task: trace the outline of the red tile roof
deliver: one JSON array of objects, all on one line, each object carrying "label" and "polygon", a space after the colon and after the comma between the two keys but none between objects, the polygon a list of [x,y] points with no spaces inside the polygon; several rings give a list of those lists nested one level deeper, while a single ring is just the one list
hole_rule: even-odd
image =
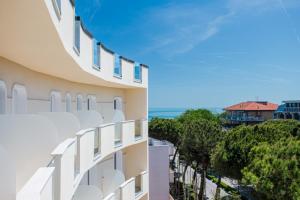
[{"label": "red tile roof", "polygon": [[278,106],[278,104],[271,103],[267,102],[263,102],[247,101],[249,102],[244,102],[227,107],[223,110],[230,111],[273,111],[277,110]]}]

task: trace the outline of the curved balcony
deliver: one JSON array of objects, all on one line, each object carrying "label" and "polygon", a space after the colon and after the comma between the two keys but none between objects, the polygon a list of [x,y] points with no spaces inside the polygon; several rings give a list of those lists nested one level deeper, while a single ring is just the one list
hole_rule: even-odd
[{"label": "curved balcony", "polygon": [[[135,145],[146,143],[148,136],[147,130],[148,124],[147,120],[131,120],[118,123],[102,124],[92,128],[77,131],[75,137],[70,137],[70,130],[75,130],[79,128],[74,121],[74,115],[67,113],[42,113],[38,115],[4,115],[0,116],[0,123],[6,126],[0,127],[2,133],[0,146],[7,150],[9,157],[16,162],[16,174],[10,174],[10,178],[16,177],[17,182],[15,186],[17,193],[17,199],[24,200],[44,199],[71,200],[76,192],[83,177],[89,170],[115,152],[131,148]],[[148,193],[148,178],[147,167],[146,167],[119,186],[115,192],[112,192],[102,199],[139,199]],[[52,158],[48,165],[42,164],[49,161],[49,156],[45,156],[49,150],[57,144],[56,140],[61,140],[65,140],[58,144],[51,154]],[[28,168],[23,169],[24,164],[29,161],[32,165]],[[4,159],[0,150],[0,162]],[[16,137],[20,137],[17,143],[11,141],[15,141]],[[36,139],[36,144],[34,144],[32,138]],[[5,180],[6,184],[12,182]],[[12,169],[15,164],[11,164]],[[63,123],[60,119],[64,119]]]},{"label": "curved balcony", "polygon": [[1,27],[0,40],[0,56],[4,57],[20,64],[35,71],[61,78],[75,82],[112,87],[133,88],[147,88],[148,82],[148,67],[132,60],[119,55],[106,47],[95,38],[84,26],[80,17],[75,16],[75,9],[73,1],[65,0],[48,0],[36,1],[38,0],[23,1],[11,0],[2,4],[0,8],[0,23]]}]

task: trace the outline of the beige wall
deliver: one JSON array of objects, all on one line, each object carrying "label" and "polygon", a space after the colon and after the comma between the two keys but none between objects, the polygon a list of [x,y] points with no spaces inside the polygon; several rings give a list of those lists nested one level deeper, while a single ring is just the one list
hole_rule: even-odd
[{"label": "beige wall", "polygon": [[65,96],[68,91],[72,97],[72,110],[76,111],[76,95],[81,93],[84,98],[84,108],[86,108],[86,101],[87,95],[95,95],[97,100],[97,109],[104,117],[104,122],[110,122],[113,115],[113,98],[117,96],[122,97],[124,105],[123,104],[124,109],[128,114],[125,113],[128,119],[132,119],[146,117],[147,109],[147,96],[146,89],[124,89],[105,87],[82,84],[72,82],[35,72],[15,63],[0,57],[0,79],[5,82],[7,89],[8,102],[7,111],[9,114],[11,111],[12,86],[17,83],[25,86],[27,91],[28,99],[28,113],[45,112],[50,111],[50,95],[51,91],[55,90],[60,92],[62,99],[62,111],[65,111]]},{"label": "beige wall", "polygon": [[147,163],[148,157],[148,142],[146,141],[141,143],[140,143],[133,146],[129,146],[129,147],[123,150],[123,154],[124,170],[125,178],[128,179],[132,177],[134,177],[141,173],[143,171],[148,171],[148,161]]},{"label": "beige wall", "polygon": [[147,99],[148,94],[148,90],[146,89],[127,89],[125,93],[126,111],[126,118],[129,119],[137,119],[148,118],[148,97]]}]

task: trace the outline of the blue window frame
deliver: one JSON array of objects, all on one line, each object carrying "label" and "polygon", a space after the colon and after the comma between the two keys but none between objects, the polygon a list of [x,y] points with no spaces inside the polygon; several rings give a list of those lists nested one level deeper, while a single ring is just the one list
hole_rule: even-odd
[{"label": "blue window frame", "polygon": [[80,52],[80,30],[81,26],[80,17],[75,16],[77,17],[75,17],[74,32],[74,49],[77,54],[81,53]]},{"label": "blue window frame", "polygon": [[134,77],[135,81],[141,82],[142,80],[142,69],[140,64],[136,63],[135,62],[134,71]]},{"label": "blue window frame", "polygon": [[121,61],[120,56],[118,54],[115,54],[115,60],[114,71],[114,75],[120,77],[122,77]]},{"label": "blue window frame", "polygon": [[93,39],[93,67],[97,69],[100,69],[100,46],[98,42],[96,41],[98,40]]}]

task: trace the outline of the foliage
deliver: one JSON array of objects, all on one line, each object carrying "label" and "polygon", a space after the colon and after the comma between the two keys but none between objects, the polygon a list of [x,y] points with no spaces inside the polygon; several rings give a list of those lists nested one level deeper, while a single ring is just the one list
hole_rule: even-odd
[{"label": "foliage", "polygon": [[214,150],[212,158],[212,164],[215,170],[216,170],[224,176],[227,176],[235,179],[242,180],[242,175],[241,170],[249,164],[251,160],[249,154],[252,148],[256,146],[261,142],[272,143],[276,142],[282,138],[294,137],[298,138],[300,134],[299,135],[300,126],[299,122],[291,120],[284,120],[280,121],[269,121],[259,125],[253,126],[244,126],[246,125],[239,126],[230,130],[223,136],[223,140],[218,144]]},{"label": "foliage", "polygon": [[181,139],[182,127],[178,120],[174,119],[168,119],[154,118],[150,121],[149,126],[149,136],[156,139],[161,140],[166,140],[172,143],[176,146],[179,145]]},{"label": "foliage", "polygon": [[[198,195],[198,199],[203,199],[203,195],[205,190],[204,185],[205,187],[205,175],[210,163],[211,153],[214,148],[219,140],[221,131],[221,127],[217,122],[204,119],[192,119],[188,121],[184,121],[183,128],[184,133],[183,135],[182,150],[181,154],[185,157],[186,162],[189,164],[193,162],[197,162],[197,165],[201,165],[202,170],[201,177],[201,181],[200,190]],[[198,167],[196,165],[196,170]]]},{"label": "foliage", "polygon": [[210,111],[206,109],[192,109],[185,111],[183,114],[178,117],[178,121],[184,124],[186,122],[200,119],[204,119],[209,121],[213,121],[219,123],[219,119],[217,115],[215,115]]},{"label": "foliage", "polygon": [[190,121],[186,121],[183,126],[183,132],[184,130],[182,148],[185,152],[189,152],[191,155],[191,159],[200,163],[202,163],[210,160],[210,156],[213,149],[214,148],[218,141],[220,136],[221,128],[217,122],[211,121],[203,119],[195,119]]},{"label": "foliage", "polygon": [[267,143],[262,143],[251,150],[250,157],[251,162],[243,171],[244,179],[247,183],[252,184],[258,192],[262,193],[265,196],[264,199],[272,199],[281,200],[286,199],[295,200],[300,198],[300,141],[293,138],[283,139],[273,144]]}]

